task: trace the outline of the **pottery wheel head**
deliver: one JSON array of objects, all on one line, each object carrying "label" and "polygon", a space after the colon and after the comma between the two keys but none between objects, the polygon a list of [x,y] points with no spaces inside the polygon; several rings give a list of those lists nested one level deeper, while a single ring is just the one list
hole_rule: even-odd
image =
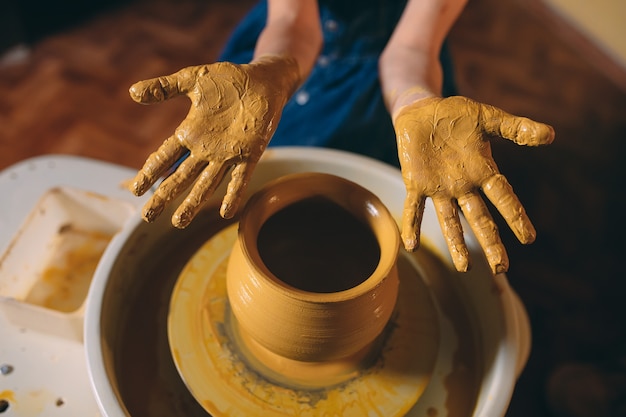
[{"label": "pottery wheel head", "polygon": [[[428,385],[437,356],[439,345],[439,333],[437,312],[428,289],[416,271],[405,269],[400,275],[400,289],[395,311],[383,335],[376,356],[359,362],[346,373],[346,366],[328,367],[330,375],[337,368],[337,379],[329,384],[312,387],[302,386],[289,375],[279,375],[274,371],[268,370],[251,356],[231,314],[226,289],[226,272],[229,255],[237,237],[236,223],[217,233],[194,254],[181,273],[171,296],[168,330],[171,352],[179,374],[198,403],[213,416],[243,417],[253,415],[276,417],[295,415],[318,416],[328,415],[361,416],[372,410],[384,416],[403,416],[412,408]],[[303,370],[308,364],[301,364]]]}]

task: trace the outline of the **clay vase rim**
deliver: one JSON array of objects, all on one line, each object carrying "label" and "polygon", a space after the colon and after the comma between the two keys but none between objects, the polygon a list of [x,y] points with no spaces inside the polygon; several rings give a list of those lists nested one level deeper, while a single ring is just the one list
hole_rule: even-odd
[{"label": "clay vase rim", "polygon": [[[304,172],[280,177],[268,183],[248,200],[242,212],[239,224],[238,235],[242,250],[246,257],[253,261],[249,266],[266,279],[268,285],[284,296],[315,304],[335,303],[350,300],[357,296],[371,291],[382,283],[395,266],[400,246],[400,234],[397,224],[388,209],[374,193],[356,183],[336,175],[316,172]],[[273,274],[265,265],[258,251],[256,240],[261,227],[269,217],[286,207],[302,200],[317,196],[324,197],[342,206],[353,214],[360,213],[358,217],[372,229],[380,248],[380,256],[376,268],[369,277],[354,287],[339,291],[326,293],[308,291],[289,285]]]}]

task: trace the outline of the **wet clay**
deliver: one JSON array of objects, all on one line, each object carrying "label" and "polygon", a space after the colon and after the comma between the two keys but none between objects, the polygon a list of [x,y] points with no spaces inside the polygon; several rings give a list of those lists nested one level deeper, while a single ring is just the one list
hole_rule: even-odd
[{"label": "wet clay", "polygon": [[313,197],[295,203],[284,208],[270,217],[260,229],[257,241],[258,250],[262,260],[270,271],[278,278],[290,286],[306,291],[322,293],[338,292],[354,287],[369,277],[377,267],[380,257],[380,250],[376,237],[368,226],[339,205],[323,197]]},{"label": "wet clay", "polygon": [[144,207],[143,214],[145,220],[151,221],[158,217],[168,203],[185,190],[195,181],[193,188],[172,216],[172,223],[181,229],[188,225],[222,180],[227,170],[231,169],[231,179],[220,209],[221,215],[226,218],[232,217],[237,210],[243,192],[257,163],[277,126],[284,106],[302,80],[298,64],[294,58],[285,56],[263,56],[251,63],[240,65],[224,62],[185,68],[173,74],[139,82],[130,87],[130,95],[137,102],[146,104],[158,102],[180,95],[187,95],[191,101],[189,113],[176,130],[147,160],[132,182],[130,190],[137,195],[142,195],[162,176],[166,174],[185,153],[190,154],[171,175],[161,183]]},{"label": "wet clay", "polygon": [[398,280],[395,264],[400,244],[399,232],[395,220],[377,197],[358,184],[334,175],[309,172],[284,176],[266,185],[251,197],[241,215],[238,243],[232,249],[228,273],[228,294],[231,308],[241,327],[260,344],[274,353],[295,360],[316,362],[340,359],[354,354],[370,344],[380,333],[391,316],[397,298]]},{"label": "wet clay", "polygon": [[495,107],[479,103],[464,97],[428,97],[403,107],[394,118],[394,122],[403,177],[407,191],[402,220],[402,236],[405,248],[411,252],[418,247],[420,239],[420,229],[426,197],[432,198],[442,230],[456,269],[460,271],[467,271],[470,266],[469,253],[464,240],[458,209],[462,210],[486,255],[493,273],[505,272],[508,268],[508,258],[494,221],[480,195],[479,190],[483,192],[503,216],[520,241],[525,244],[534,242],[536,232],[523,207],[505,177],[501,175],[492,156],[488,137],[493,136],[503,137],[521,145],[535,146],[552,143],[555,131],[550,126],[521,117],[511,115]]},{"label": "wet clay", "polygon": [[386,340],[391,326],[379,336],[376,340],[359,351],[353,354],[338,360],[326,361],[298,361],[276,354],[260,344],[247,333],[240,328],[235,317],[231,315],[229,319],[230,336],[238,348],[239,357],[252,369],[261,373],[268,382],[281,386],[297,390],[325,390],[331,387],[335,387],[359,376],[363,371],[372,367],[380,357],[381,347]]}]

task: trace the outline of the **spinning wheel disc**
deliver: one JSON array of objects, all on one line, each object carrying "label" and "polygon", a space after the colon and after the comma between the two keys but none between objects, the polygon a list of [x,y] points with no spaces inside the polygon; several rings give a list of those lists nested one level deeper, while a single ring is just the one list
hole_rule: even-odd
[{"label": "spinning wheel disc", "polygon": [[278,417],[294,415],[305,416],[360,416],[370,413],[387,416],[402,416],[410,410],[428,385],[436,360],[439,344],[439,332],[437,312],[429,290],[417,270],[401,268],[399,294],[395,313],[390,321],[377,357],[370,363],[359,368],[352,377],[335,385],[319,388],[303,388],[269,374],[247,357],[231,313],[226,292],[226,266],[230,252],[237,239],[237,225],[231,225],[216,234],[193,255],[181,273],[171,296],[168,320],[168,334],[172,356],[180,375],[196,400],[213,416],[241,416],[260,415]]}]

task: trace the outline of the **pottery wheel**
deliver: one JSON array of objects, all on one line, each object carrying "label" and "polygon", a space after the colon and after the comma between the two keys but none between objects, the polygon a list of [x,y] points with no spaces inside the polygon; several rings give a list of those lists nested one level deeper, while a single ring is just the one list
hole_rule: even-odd
[{"label": "pottery wheel", "polygon": [[436,310],[430,291],[417,271],[401,270],[399,294],[395,312],[386,330],[380,351],[372,362],[358,370],[354,376],[334,386],[310,388],[297,387],[286,381],[279,381],[246,358],[231,314],[226,291],[226,269],[228,257],[237,237],[237,225],[233,224],[217,233],[192,256],[179,276],[171,297],[168,321],[168,334],[171,352],[178,371],[189,390],[200,405],[214,417],[247,417],[251,415],[276,416],[351,416],[378,415],[388,417],[405,415],[414,405],[427,387],[437,358],[440,335]]}]

